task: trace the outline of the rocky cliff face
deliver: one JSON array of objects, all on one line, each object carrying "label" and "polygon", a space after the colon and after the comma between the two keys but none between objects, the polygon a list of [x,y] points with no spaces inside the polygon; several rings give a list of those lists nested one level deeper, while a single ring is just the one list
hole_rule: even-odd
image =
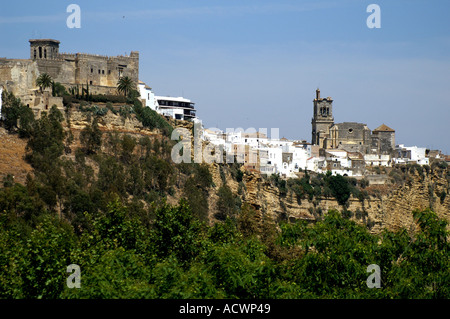
[{"label": "rocky cliff face", "polygon": [[[409,173],[408,181],[402,185],[371,186],[372,190],[371,195],[362,200],[353,197],[349,199],[348,209],[351,213],[350,218],[362,224],[367,225],[372,233],[378,233],[384,228],[395,230],[403,227],[409,230],[413,230],[415,226],[412,214],[412,210],[430,207],[441,217],[450,221],[450,204],[448,168]],[[209,193],[208,202],[212,221],[218,197],[217,192],[223,182],[223,177],[234,194],[239,194],[242,200],[252,205],[260,214],[264,214],[278,221],[304,219],[312,221],[318,220],[330,209],[336,209],[342,211],[342,208],[334,198],[319,197],[312,200],[303,199],[299,201],[294,193],[289,191],[285,196],[280,195],[280,190],[257,172],[241,169],[244,173],[241,185],[231,177],[230,171],[222,168],[222,174],[220,164],[215,163],[210,165],[214,186]],[[126,119],[109,111],[105,116],[100,117],[99,126],[104,131],[116,131],[134,135],[149,135],[155,138],[161,137],[160,131],[147,129],[133,116]],[[78,132],[91,122],[84,112],[73,111],[70,116],[72,130]],[[176,121],[170,123],[175,127],[182,127],[192,130],[192,123]],[[182,192],[177,190],[175,196],[169,196],[169,202],[176,203]]]},{"label": "rocky cliff face", "polygon": [[[119,115],[116,115],[111,112],[107,112],[104,116],[98,117],[99,121],[98,123],[101,130],[106,131],[114,131],[134,133],[141,133],[149,135],[154,135],[159,133],[155,130],[146,129],[139,120],[137,120],[135,116],[131,116],[127,118],[125,118]],[[78,110],[74,110],[70,112],[71,128],[77,130],[82,130],[87,125],[91,124],[93,116],[88,116],[88,114],[84,112]]]},{"label": "rocky cliff face", "polygon": [[[423,209],[430,207],[436,212],[439,217],[444,218],[450,221],[450,196],[446,196],[442,201],[439,195],[443,192],[448,193],[450,183],[446,177],[447,171],[435,171],[421,175],[417,173],[413,175],[409,182],[402,186],[394,185],[390,186],[385,194],[380,192],[377,196],[372,195],[363,200],[350,197],[348,209],[351,213],[351,219],[368,226],[372,233],[378,233],[384,228],[395,230],[403,227],[409,230],[414,230],[415,226],[411,212],[416,209]],[[288,220],[305,219],[313,221],[318,219],[330,209],[336,209],[342,211],[342,208],[334,198],[318,198],[311,201],[304,199],[299,203],[292,192],[288,192],[286,196],[281,196],[279,190],[255,172],[247,172],[244,176],[244,181],[246,188],[245,197],[259,212],[268,214],[275,220]]]}]

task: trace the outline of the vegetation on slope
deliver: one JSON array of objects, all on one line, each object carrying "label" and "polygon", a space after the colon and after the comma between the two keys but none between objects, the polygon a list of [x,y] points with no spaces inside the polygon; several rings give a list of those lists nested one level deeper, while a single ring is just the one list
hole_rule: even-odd
[{"label": "vegetation on slope", "polygon": [[[277,224],[256,212],[248,203],[241,202],[225,182],[217,191],[217,217],[220,221],[210,225],[208,221],[210,209],[207,198],[214,191],[212,176],[207,166],[196,164],[175,164],[169,159],[173,142],[164,135],[154,139],[144,136],[138,139],[130,135],[99,131],[95,120],[81,132],[81,144],[74,154],[66,154],[67,139],[72,138],[62,127],[63,116],[55,107],[36,120],[32,117],[24,128],[7,115],[12,130],[26,129],[27,147],[27,161],[33,166],[33,175],[29,174],[24,185],[6,177],[0,190],[0,298],[450,298],[450,267],[447,223],[439,219],[431,210],[413,211],[420,232],[413,233],[403,230],[375,235],[337,211],[330,211],[314,224],[303,222]],[[351,188],[344,187],[340,178],[324,175],[320,180],[306,179],[285,182],[273,177],[280,187],[296,188],[300,200],[318,192],[341,198],[343,204]],[[67,267],[72,263],[81,267],[81,288],[67,288]],[[381,288],[368,288],[366,282],[369,275],[366,270],[371,263],[381,267]],[[238,183],[243,176],[234,164],[220,167],[228,170]],[[176,205],[167,205],[166,196],[179,192],[182,198]],[[21,108],[20,101],[11,98],[5,108]],[[22,113],[18,112],[16,120],[20,121]]]}]

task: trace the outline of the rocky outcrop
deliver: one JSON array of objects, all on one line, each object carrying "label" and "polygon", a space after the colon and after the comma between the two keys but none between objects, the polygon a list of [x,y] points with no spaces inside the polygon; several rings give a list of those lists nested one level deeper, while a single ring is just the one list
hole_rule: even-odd
[{"label": "rocky outcrop", "polygon": [[[416,228],[413,218],[412,211],[416,209],[423,209],[430,207],[436,212],[438,216],[450,221],[450,196],[446,196],[442,202],[439,194],[449,191],[449,183],[445,175],[435,171],[421,175],[417,173],[412,175],[410,182],[402,186],[393,186],[390,192],[376,196],[372,195],[363,200],[351,197],[347,208],[352,219],[367,226],[372,233],[380,233],[384,227],[394,231],[402,227],[412,231]],[[288,192],[285,196],[281,196],[277,187],[273,186],[256,172],[247,172],[244,177],[244,181],[246,188],[246,201],[252,204],[254,208],[269,215],[275,220],[291,220],[304,219],[313,221],[319,219],[330,209],[344,210],[334,198],[315,198],[311,201],[304,199],[298,201],[295,194]]]},{"label": "rocky outcrop", "polygon": [[[105,115],[98,117],[99,122],[98,123],[100,129],[106,131],[118,131],[122,132],[143,133],[154,135],[159,133],[155,130],[146,129],[139,120],[134,116],[130,116],[126,118],[108,111]],[[92,121],[93,116],[88,113],[77,110],[71,110],[69,116],[70,120],[71,128],[77,130],[82,130],[86,125],[90,125]]]}]

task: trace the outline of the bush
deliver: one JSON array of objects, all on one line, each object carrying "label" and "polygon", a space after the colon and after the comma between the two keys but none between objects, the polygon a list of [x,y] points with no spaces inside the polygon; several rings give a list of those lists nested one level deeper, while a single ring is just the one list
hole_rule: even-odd
[{"label": "bush", "polygon": [[29,137],[31,134],[32,127],[35,120],[33,112],[30,108],[24,105],[19,98],[16,98],[12,92],[8,93],[5,91],[2,95],[3,106],[2,110],[2,114],[4,118],[3,122],[6,129],[11,132],[17,129],[20,137]]},{"label": "bush", "polygon": [[87,125],[80,133],[80,141],[86,154],[95,154],[101,148],[102,140],[102,133],[99,128],[97,118],[95,117],[91,125]]},{"label": "bush", "polygon": [[228,185],[224,184],[219,188],[217,195],[218,195],[217,208],[218,211],[215,216],[218,219],[223,221],[227,218],[234,218],[238,208],[236,204],[236,196],[232,192]]},{"label": "bush", "polygon": [[279,174],[272,174],[269,179],[271,183],[272,183],[278,188],[280,196],[286,196],[288,190],[287,188],[287,184],[286,180],[282,179]]},{"label": "bush", "polygon": [[335,175],[337,176],[329,176],[328,179],[328,184],[333,195],[336,199],[340,205],[344,206],[348,203],[347,202],[350,197],[351,191],[348,181],[344,177],[340,175]]},{"label": "bush", "polygon": [[173,127],[159,114],[155,111],[148,107],[143,107],[141,102],[135,99],[133,109],[137,116],[137,118],[141,121],[144,126],[152,129],[155,128],[162,130],[166,136],[170,136],[173,130]]},{"label": "bush", "polygon": [[164,258],[172,255],[176,256],[179,261],[184,262],[191,260],[198,254],[200,248],[198,238],[201,236],[202,226],[194,216],[191,210],[185,201],[181,200],[178,205],[171,207],[166,205],[156,210],[156,216],[151,236],[158,250],[157,255]]}]

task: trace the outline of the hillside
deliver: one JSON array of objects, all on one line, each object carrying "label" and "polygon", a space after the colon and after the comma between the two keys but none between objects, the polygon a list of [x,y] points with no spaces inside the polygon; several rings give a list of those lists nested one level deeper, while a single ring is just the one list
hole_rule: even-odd
[{"label": "hillside", "polygon": [[[15,178],[5,178],[0,189],[0,298],[189,298],[264,299],[285,298],[448,298],[450,294],[448,211],[449,206],[448,185],[450,178],[448,167],[439,163],[426,167],[415,166],[395,167],[386,173],[392,183],[385,185],[368,185],[367,181],[326,174],[301,173],[298,179],[285,180],[276,175],[265,177],[236,163],[224,164],[173,163],[171,153],[176,142],[170,139],[170,133],[177,124],[192,130],[192,123],[167,121],[156,113],[134,101],[134,105],[85,106],[73,105],[62,112],[54,107],[35,120],[27,108],[16,101],[6,108],[7,120],[3,123],[12,134],[2,130],[4,152],[0,160],[3,174],[13,174]],[[382,269],[383,289],[372,289],[366,284],[367,266],[374,263]],[[72,289],[67,281],[67,265],[78,265],[81,270],[81,289]]]},{"label": "hillside", "polygon": [[11,174],[16,182],[24,184],[26,179],[26,175],[32,172],[32,167],[24,160],[26,144],[26,140],[19,138],[17,134],[11,134],[6,131],[3,127],[0,127],[0,178],[2,180],[9,174]]},{"label": "hillside", "polygon": [[[414,228],[414,221],[412,215],[413,210],[431,207],[440,217],[450,221],[450,196],[446,196],[441,200],[441,193],[449,194],[450,188],[450,170],[433,165],[432,169],[412,165],[390,170],[390,176],[402,175],[403,179],[398,180],[391,179],[384,185],[376,185],[368,186],[364,189],[367,194],[363,199],[351,195],[346,209],[351,212],[351,219],[367,226],[372,233],[379,233],[384,227],[393,230],[397,230],[403,227],[409,229]],[[275,221],[287,220],[292,221],[300,219],[311,220],[319,219],[330,209],[342,210],[342,205],[333,197],[318,196],[312,200],[305,199],[299,202],[291,189],[287,194],[282,194],[276,185],[257,172],[239,168],[243,173],[241,182],[237,181],[231,174],[228,165],[216,164],[207,165],[212,176],[213,184],[208,195],[209,221],[214,223],[218,198],[217,194],[221,186],[227,184],[235,196],[240,198],[241,202],[246,202],[250,204],[261,214],[269,216]],[[104,132],[118,132],[131,135],[137,139],[143,136],[148,136],[154,139],[164,139],[160,132],[144,128],[141,123],[133,116],[123,121],[120,116],[109,113],[99,121],[100,129]],[[79,131],[88,124],[86,115],[81,112],[75,112],[71,115],[72,131]],[[174,204],[183,196],[182,187],[175,187],[175,193],[167,196],[168,202]],[[192,130],[192,123],[172,120],[171,124],[175,127],[183,127]],[[71,148],[80,147],[79,141],[76,137]]]},{"label": "hillside", "polygon": [[[450,171],[435,165],[430,168],[405,168],[391,170],[391,175],[402,174],[405,180],[390,181],[384,185],[367,186],[364,190],[366,195],[362,198],[351,196],[346,207],[350,218],[366,226],[373,233],[379,233],[383,229],[397,230],[401,228],[411,229],[415,228],[412,214],[412,210],[432,207],[439,217],[450,220],[450,196],[441,196],[449,193]],[[207,166],[211,174],[212,183],[206,197],[208,210],[207,216],[210,224],[218,220],[214,217],[217,213],[218,191],[225,183],[240,203],[247,202],[261,215],[268,216],[276,222],[302,220],[314,221],[322,218],[323,214],[332,209],[342,210],[343,208],[334,197],[317,195],[312,199],[299,200],[295,192],[291,189],[282,194],[274,182],[254,171],[247,171],[241,167],[242,177],[238,182],[230,170],[229,165],[213,164]],[[3,141],[0,147],[0,178],[10,174],[14,176],[16,182],[24,184],[28,173],[32,173],[33,169],[24,158],[27,141],[16,134],[10,134],[4,128],[0,128],[0,135]],[[119,139],[125,135],[132,137],[136,141],[144,137],[161,142],[169,140],[160,130],[147,128],[132,114],[125,116],[108,112],[104,115],[98,117],[98,125],[104,140],[108,134],[116,134]],[[91,125],[94,117],[91,112],[81,111],[75,108],[65,115],[64,129],[73,135],[72,143],[66,144],[70,149],[63,157],[74,161],[77,150],[81,148],[80,133],[85,127]],[[170,192],[166,194],[167,203],[176,204],[184,195],[183,189],[186,177],[179,175],[181,179],[175,182]],[[170,125],[192,129],[192,123],[171,120]],[[98,162],[87,160],[97,174],[99,170]],[[108,153],[107,143],[102,143],[102,151]],[[138,144],[133,153],[138,154],[140,146]]]}]

